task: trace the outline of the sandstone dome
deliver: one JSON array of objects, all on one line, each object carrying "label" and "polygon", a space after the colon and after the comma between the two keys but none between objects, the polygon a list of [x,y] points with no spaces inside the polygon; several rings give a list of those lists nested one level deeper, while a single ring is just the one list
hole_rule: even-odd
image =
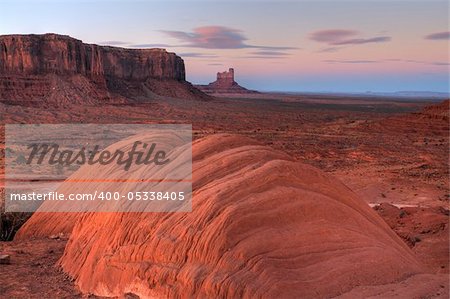
[{"label": "sandstone dome", "polygon": [[[294,161],[290,156],[240,136],[220,134],[196,140],[192,145],[193,163],[193,212],[152,213],[35,213],[17,235],[19,239],[43,236],[63,232],[71,234],[59,264],[73,279],[82,292],[103,296],[123,296],[130,293],[146,298],[189,297],[214,298],[268,298],[331,297],[340,295],[362,285],[382,285],[405,279],[423,270],[411,251],[377,214],[360,198],[337,179],[311,166]],[[78,173],[97,171],[84,166]]]}]

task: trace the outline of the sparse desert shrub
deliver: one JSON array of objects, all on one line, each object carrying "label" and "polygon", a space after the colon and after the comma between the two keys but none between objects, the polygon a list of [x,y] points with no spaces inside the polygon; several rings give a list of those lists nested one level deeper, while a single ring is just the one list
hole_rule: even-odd
[{"label": "sparse desert shrub", "polygon": [[11,241],[14,237],[15,234],[18,230],[26,221],[30,217],[32,213],[10,212],[6,212],[2,211],[0,214],[0,241]]},{"label": "sparse desert shrub", "polygon": [[0,192],[0,241],[11,241],[18,230],[26,221],[33,213],[13,212],[5,212],[4,197],[4,192],[3,188]]}]

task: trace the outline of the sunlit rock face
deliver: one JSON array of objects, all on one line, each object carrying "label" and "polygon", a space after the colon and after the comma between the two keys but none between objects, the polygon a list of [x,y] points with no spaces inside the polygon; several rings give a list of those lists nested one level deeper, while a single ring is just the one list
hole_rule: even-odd
[{"label": "sunlit rock face", "polygon": [[[305,298],[337,296],[362,285],[382,285],[404,279],[423,270],[410,250],[377,214],[361,199],[337,179],[311,166],[294,161],[290,156],[240,136],[219,134],[206,137],[195,141],[192,148],[193,160],[193,200],[192,213],[141,213],[35,214],[18,233],[18,238],[23,239],[65,232],[71,234],[64,253],[59,262],[63,269],[72,277],[82,292],[105,296],[123,296],[130,293],[146,298]],[[114,173],[115,164],[107,172]]]},{"label": "sunlit rock face", "polygon": [[183,59],[174,53],[170,53],[163,49],[129,49],[91,44],[87,44],[68,36],[53,34],[43,35],[0,35],[0,100],[15,104],[22,104],[32,103],[42,106],[48,104],[91,104],[108,102],[121,103],[126,102],[126,98],[149,97],[156,95],[194,99],[208,98],[185,80],[185,68]]},{"label": "sunlit rock face", "polygon": [[185,72],[183,60],[173,53],[169,53],[162,49],[127,49],[115,47],[100,46],[92,44],[86,44],[79,40],[66,36],[54,34],[47,34],[43,35],[6,35],[0,37],[0,74],[38,75],[47,74],[64,74],[68,75],[79,74],[94,78],[99,77],[109,77],[118,79],[137,80],[144,80],[152,78],[166,79],[185,80]]}]

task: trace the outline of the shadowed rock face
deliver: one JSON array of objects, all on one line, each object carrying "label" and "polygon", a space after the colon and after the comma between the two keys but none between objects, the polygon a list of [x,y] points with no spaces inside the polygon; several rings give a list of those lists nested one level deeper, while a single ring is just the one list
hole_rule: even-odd
[{"label": "shadowed rock face", "polygon": [[126,49],[114,47],[105,47],[92,44],[85,44],[81,41],[67,36],[51,34],[43,35],[12,35],[0,36],[0,74],[11,75],[11,74],[24,75],[60,74],[67,75],[79,74],[100,79],[104,77],[131,80],[145,80],[153,78],[162,79],[173,79],[181,81],[185,80],[184,61],[173,53],[169,53],[162,49]]},{"label": "shadowed rock face", "polygon": [[[73,213],[35,214],[19,232],[16,238],[24,239],[34,236],[46,236],[63,232],[72,232],[60,262],[63,268],[75,281],[82,292],[105,296],[122,296],[128,292],[147,298],[296,298],[333,297],[362,285],[380,285],[402,280],[423,270],[409,249],[376,213],[341,182],[313,167],[296,162],[288,155],[239,136],[227,135],[213,135],[193,142],[193,207],[191,213],[91,213],[82,215]],[[99,171],[89,167],[82,167],[77,175]],[[115,173],[114,166],[107,173]]]}]

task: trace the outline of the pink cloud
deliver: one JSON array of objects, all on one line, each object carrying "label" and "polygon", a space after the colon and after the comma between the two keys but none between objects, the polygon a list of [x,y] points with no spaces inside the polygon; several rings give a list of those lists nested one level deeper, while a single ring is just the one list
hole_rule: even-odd
[{"label": "pink cloud", "polygon": [[430,34],[426,36],[425,35],[425,39],[434,40],[449,40],[450,38],[450,31],[447,31],[443,32],[439,32]]},{"label": "pink cloud", "polygon": [[358,37],[359,32],[354,30],[336,29],[330,29],[328,30],[324,30],[316,31],[310,34],[310,39],[318,42],[325,43],[329,45],[353,45],[370,43],[374,43],[387,42],[391,40],[391,37],[385,36],[380,36],[365,38]]},{"label": "pink cloud", "polygon": [[222,26],[204,26],[200,27],[194,28],[192,32],[178,31],[172,31],[162,30],[165,34],[182,42],[183,44],[177,46],[188,47],[192,47],[212,49],[232,49],[253,48],[279,50],[283,50],[296,49],[292,47],[279,47],[267,46],[251,45],[244,43],[247,39],[243,34],[241,30]]},{"label": "pink cloud", "polygon": [[311,33],[310,38],[311,39],[318,42],[322,42],[330,44],[334,44],[334,42],[339,41],[341,41],[349,38],[357,34],[357,31],[351,30],[332,29],[328,30],[322,30]]},{"label": "pink cloud", "polygon": [[193,32],[173,31],[163,31],[168,35],[181,41],[186,43],[191,46],[194,46],[204,48],[215,48],[229,49],[246,48],[244,41],[248,39],[242,35],[240,30],[219,26],[206,26],[204,27],[199,27],[194,29]]}]

